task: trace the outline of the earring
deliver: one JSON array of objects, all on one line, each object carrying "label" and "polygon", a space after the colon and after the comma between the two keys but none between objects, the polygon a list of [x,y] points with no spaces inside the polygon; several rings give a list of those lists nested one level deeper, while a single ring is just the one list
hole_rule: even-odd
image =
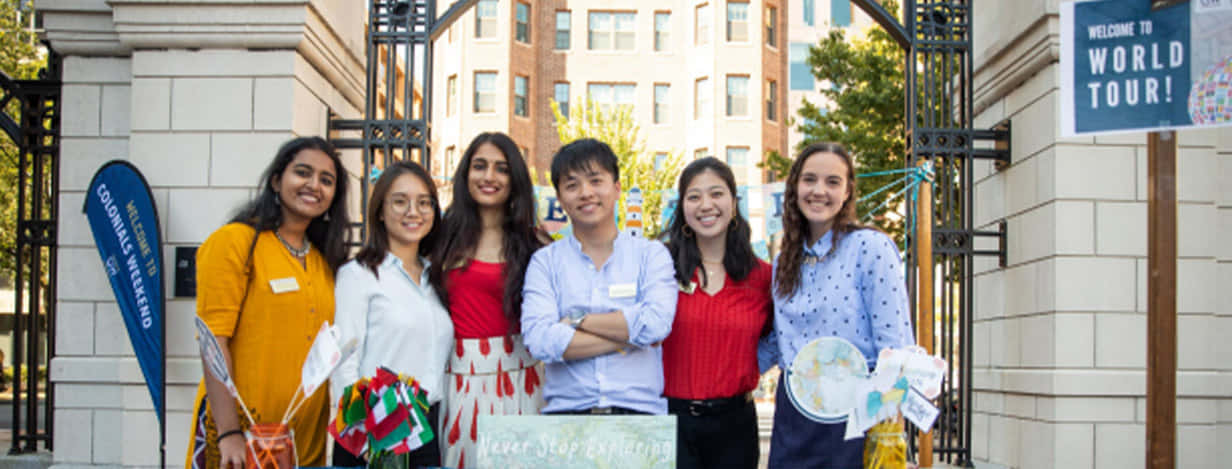
[{"label": "earring", "polygon": [[323,221],[329,222],[331,220],[329,212],[326,212],[323,216]]},{"label": "earring", "polygon": [[694,234],[693,230],[687,225],[684,225],[682,229],[685,238],[692,238]]}]

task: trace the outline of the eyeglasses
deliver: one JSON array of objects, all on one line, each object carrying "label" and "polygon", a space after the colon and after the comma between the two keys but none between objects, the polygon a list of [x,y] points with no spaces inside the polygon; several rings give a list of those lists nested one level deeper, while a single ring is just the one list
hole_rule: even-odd
[{"label": "eyeglasses", "polygon": [[413,200],[409,198],[401,197],[395,197],[387,200],[387,205],[395,214],[404,214],[408,213],[413,209],[423,213],[431,213],[434,207],[432,201],[426,198],[417,200]]}]

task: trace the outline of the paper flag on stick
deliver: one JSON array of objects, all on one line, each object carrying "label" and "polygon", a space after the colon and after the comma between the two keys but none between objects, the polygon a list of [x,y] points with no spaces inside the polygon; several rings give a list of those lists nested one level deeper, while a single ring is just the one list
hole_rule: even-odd
[{"label": "paper flag on stick", "polygon": [[224,384],[232,395],[236,395],[237,391],[229,373],[226,361],[216,337],[200,317],[195,317],[200,352],[208,372],[216,379]]},{"label": "paper flag on stick", "polygon": [[[323,322],[321,327],[308,353],[303,366],[301,376],[301,388],[305,396],[311,396],[329,377],[341,362],[347,358],[342,346],[340,346],[336,327],[332,327],[328,322]],[[355,350],[352,345],[351,351]]]},{"label": "paper flag on stick", "polygon": [[216,337],[200,317],[194,317],[200,351],[208,372],[224,385],[228,391],[235,399],[246,415],[251,425],[255,426],[256,423],[242,399],[229,373],[227,363],[221,347]]},{"label": "paper flag on stick", "polygon": [[907,395],[901,407],[902,415],[919,428],[927,430],[931,428],[939,413],[939,409],[935,406],[917,390],[913,388]]}]

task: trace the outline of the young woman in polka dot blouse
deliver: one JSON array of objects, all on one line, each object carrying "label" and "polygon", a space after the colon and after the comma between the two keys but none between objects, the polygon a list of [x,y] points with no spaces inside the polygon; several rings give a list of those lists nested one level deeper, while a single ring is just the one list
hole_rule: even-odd
[{"label": "young woman in polka dot blouse", "polygon": [[[774,299],[774,330],[759,347],[759,364],[763,370],[776,364],[786,370],[801,347],[818,337],[837,336],[846,339],[862,350],[871,371],[881,348],[906,346],[914,342],[901,260],[896,245],[887,235],[859,224],[855,210],[857,201],[852,160],[841,144],[817,143],[804,148],[790,169],[784,193],[782,250],[775,261],[772,288]],[[769,458],[769,468],[862,468],[863,438],[844,441],[845,423],[821,424],[799,413],[785,394],[784,382],[779,382]]]}]

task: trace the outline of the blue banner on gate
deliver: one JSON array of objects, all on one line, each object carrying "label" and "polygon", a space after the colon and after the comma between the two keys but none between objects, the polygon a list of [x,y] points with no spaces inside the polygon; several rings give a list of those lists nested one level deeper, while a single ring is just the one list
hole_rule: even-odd
[{"label": "blue banner on gate", "polygon": [[165,374],[164,280],[159,220],[148,185],[139,171],[128,162],[116,160],[107,163],[95,173],[88,190],[84,210],[140,367],[146,380],[156,410],[161,423],[164,414]]}]

